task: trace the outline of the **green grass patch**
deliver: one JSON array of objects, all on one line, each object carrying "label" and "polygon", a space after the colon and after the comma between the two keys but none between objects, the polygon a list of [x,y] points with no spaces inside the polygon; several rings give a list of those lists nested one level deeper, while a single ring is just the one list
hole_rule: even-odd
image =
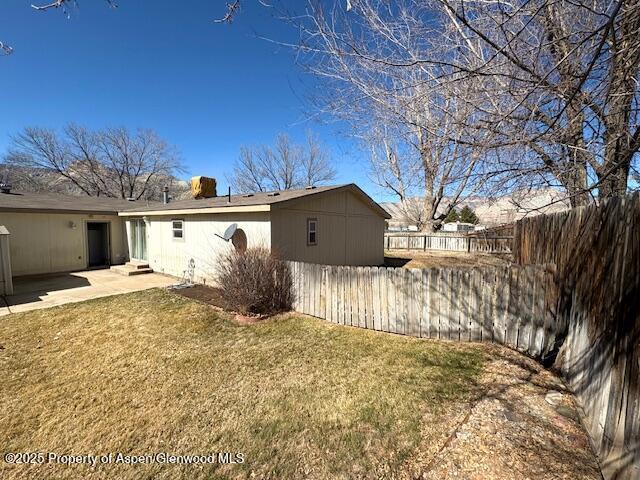
[{"label": "green grass patch", "polygon": [[[141,454],[164,452],[175,454],[204,454],[223,451],[244,453],[246,463],[235,465],[142,465],[136,466],[100,465],[96,470],[114,478],[333,478],[377,478],[402,476],[407,461],[425,441],[422,419],[446,414],[449,406],[466,401],[485,361],[478,345],[441,343],[333,325],[323,321],[288,314],[254,325],[239,325],[205,305],[158,289],[8,316],[0,319],[0,402],[3,406],[0,421],[4,452],[112,453]],[[89,472],[88,467],[46,467],[46,476],[75,479]],[[0,465],[2,478],[23,477],[26,466]]]}]

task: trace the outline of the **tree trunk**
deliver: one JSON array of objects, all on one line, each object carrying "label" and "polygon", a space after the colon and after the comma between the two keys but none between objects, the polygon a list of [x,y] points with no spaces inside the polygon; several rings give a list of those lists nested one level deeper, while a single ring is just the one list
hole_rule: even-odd
[{"label": "tree trunk", "polygon": [[605,155],[603,167],[599,173],[598,178],[601,183],[599,187],[599,197],[603,199],[626,194],[631,161],[637,148],[636,137],[629,131],[637,86],[637,77],[640,66],[640,53],[637,47],[637,33],[640,26],[640,16],[638,10],[640,2],[636,0],[623,0],[623,6],[615,43],[612,47],[612,55],[610,67],[610,83],[607,95],[607,115],[605,121]]},{"label": "tree trunk", "polygon": [[424,158],[429,155],[424,146],[421,150],[421,154],[425,176],[424,185],[425,195],[422,203],[421,224],[419,231],[426,233],[431,233],[437,230],[437,225],[434,225],[434,221],[436,214],[437,206],[440,202],[436,200],[434,193],[434,180],[433,175],[430,171],[428,161]]},{"label": "tree trunk", "polygon": [[569,194],[569,199],[570,203],[573,208],[586,205],[590,202],[588,188],[587,167],[589,159],[584,139],[584,114],[577,103],[568,105],[567,112],[569,123],[566,129],[564,142],[567,147],[566,156],[566,160],[561,174],[563,183]]}]

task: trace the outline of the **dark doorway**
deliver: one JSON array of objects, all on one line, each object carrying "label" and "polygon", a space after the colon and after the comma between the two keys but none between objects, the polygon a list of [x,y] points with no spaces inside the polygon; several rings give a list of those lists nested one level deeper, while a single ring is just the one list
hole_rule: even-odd
[{"label": "dark doorway", "polygon": [[102,222],[87,222],[87,229],[88,255],[88,267],[105,267],[110,265],[109,244],[109,224]]}]

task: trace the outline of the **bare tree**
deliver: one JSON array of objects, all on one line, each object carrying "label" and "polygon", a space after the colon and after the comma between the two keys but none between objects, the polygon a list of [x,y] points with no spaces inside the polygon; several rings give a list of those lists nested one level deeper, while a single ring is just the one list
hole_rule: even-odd
[{"label": "bare tree", "polygon": [[168,144],[153,131],[140,129],[134,134],[123,128],[110,128],[94,132],[71,123],[59,134],[53,130],[34,127],[27,128],[12,137],[11,145],[4,157],[4,163],[28,173],[35,169],[54,172],[69,182],[84,194],[92,196],[105,196],[118,198],[151,199],[160,199],[163,185],[173,182],[175,173],[183,171],[177,150]]},{"label": "bare tree", "polygon": [[260,191],[268,191],[267,182],[263,174],[262,169],[257,157],[256,149],[249,147],[241,147],[239,157],[234,164],[232,176],[230,182],[235,190],[243,193]]},{"label": "bare tree", "polygon": [[[339,9],[333,9],[330,22],[319,9],[310,9],[307,33],[302,46],[318,71],[327,70],[326,55],[341,54],[343,63],[359,63],[361,72],[388,71],[388,78],[403,77],[406,71],[432,72],[418,80],[431,90],[452,85],[467,85],[464,89],[457,89],[456,97],[469,106],[468,122],[456,122],[472,136],[459,141],[473,140],[473,147],[493,154],[492,170],[507,175],[512,186],[549,185],[562,188],[573,205],[584,204],[596,196],[604,198],[625,193],[632,185],[629,181],[637,170],[640,141],[639,105],[640,45],[640,3],[634,0],[580,2],[530,1],[490,2],[470,0],[394,1],[358,0],[347,16]],[[411,34],[413,48],[407,48],[405,39]],[[388,83],[388,91],[394,91],[394,83]],[[334,21],[342,15],[345,21]]]},{"label": "bare tree", "polygon": [[298,171],[302,158],[302,151],[301,147],[292,143],[286,134],[279,134],[276,139],[274,148],[264,147],[258,151],[262,153],[259,157],[261,159],[262,171],[271,189],[278,190],[286,190],[296,187],[299,183]]},{"label": "bare tree", "polygon": [[306,139],[306,150],[303,148],[299,170],[299,183],[305,186],[313,186],[333,181],[336,177],[336,171],[332,164],[326,151],[322,146],[316,136],[309,132]]},{"label": "bare tree", "polygon": [[[299,48],[302,60],[309,71],[323,80],[325,88],[315,102],[322,112],[345,121],[352,127],[352,134],[359,139],[370,155],[373,180],[398,196],[407,216],[417,217],[419,228],[425,230],[438,229],[447,213],[465,197],[487,187],[489,178],[483,165],[490,152],[477,146],[475,124],[467,97],[477,96],[477,86],[458,75],[455,82],[441,82],[443,68],[438,65],[422,63],[419,59],[432,49],[430,34],[433,28],[426,25],[426,7],[418,2],[404,2],[354,1],[350,12],[339,6],[326,10],[315,4],[309,4],[308,15],[293,19],[304,34]],[[423,197],[420,215],[414,215],[415,197]],[[399,67],[394,60],[395,55],[412,59]]]},{"label": "bare tree", "polygon": [[318,185],[332,181],[335,177],[336,173],[326,152],[313,135],[309,132],[305,146],[292,143],[286,134],[277,135],[275,146],[242,147],[238,159],[234,165],[230,182],[235,189],[240,192],[249,192],[292,189]]},{"label": "bare tree", "polygon": [[[300,45],[295,45],[306,68],[325,82],[321,98],[316,101],[322,112],[347,121],[372,154],[374,178],[402,199],[420,194],[425,196],[425,209],[436,200],[430,216],[434,225],[438,223],[438,194],[443,186],[445,197],[456,199],[459,186],[462,196],[486,189],[491,191],[550,186],[563,189],[573,205],[626,192],[638,170],[639,127],[640,3],[636,0],[568,2],[522,0],[491,2],[480,0],[357,0],[322,5],[308,1],[305,14],[288,16],[301,34]],[[411,159],[412,148],[423,156],[421,161]],[[448,173],[454,157],[457,165]]]},{"label": "bare tree", "polygon": [[522,147],[528,161],[521,171],[550,176],[566,189],[574,205],[586,204],[592,194],[602,198],[624,194],[628,188],[628,180],[640,143],[640,129],[638,103],[640,63],[640,2],[633,0],[579,2],[523,1],[488,4],[484,2],[439,0],[447,17],[450,35],[462,49],[459,67],[468,70],[471,76],[485,78],[496,101],[483,110],[486,128],[499,132],[502,145],[515,144]]}]

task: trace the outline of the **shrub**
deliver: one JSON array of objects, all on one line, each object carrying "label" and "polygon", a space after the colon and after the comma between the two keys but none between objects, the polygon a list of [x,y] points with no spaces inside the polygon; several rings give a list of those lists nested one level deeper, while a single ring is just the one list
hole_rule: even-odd
[{"label": "shrub", "polygon": [[235,250],[231,250],[220,257],[217,271],[217,280],[224,302],[232,309],[244,314],[270,314],[290,310],[293,302],[293,282],[290,270],[287,264],[273,255],[268,249],[259,247],[252,247],[243,252]]}]

